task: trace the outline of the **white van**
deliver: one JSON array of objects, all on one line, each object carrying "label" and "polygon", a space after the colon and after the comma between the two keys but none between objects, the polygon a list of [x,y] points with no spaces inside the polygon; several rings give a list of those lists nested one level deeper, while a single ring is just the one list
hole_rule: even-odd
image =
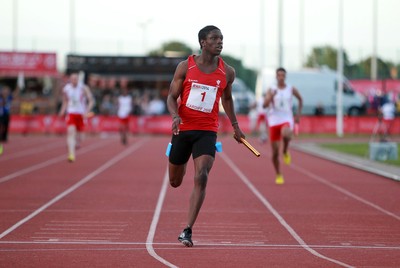
[{"label": "white van", "polygon": [[[335,115],[336,113],[337,73],[327,68],[323,68],[319,69],[306,69],[298,71],[293,71],[287,70],[286,81],[289,84],[297,88],[302,96],[303,100],[303,107],[302,114],[307,115],[314,115],[318,112],[327,115]],[[360,115],[365,113],[366,103],[365,97],[353,90],[348,80],[344,76],[343,81],[343,113],[349,115]],[[276,69],[265,69],[258,75],[256,86],[256,96],[258,97],[262,95],[272,84],[276,84]],[[294,97],[294,106],[297,106],[296,99]]]}]

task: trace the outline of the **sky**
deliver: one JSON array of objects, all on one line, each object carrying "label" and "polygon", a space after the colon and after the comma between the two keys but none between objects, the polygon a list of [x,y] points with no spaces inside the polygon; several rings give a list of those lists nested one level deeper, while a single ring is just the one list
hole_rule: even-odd
[{"label": "sky", "polygon": [[[151,50],[159,48],[166,42],[177,41],[184,43],[197,52],[199,47],[197,38],[198,30],[207,25],[214,25],[220,28],[224,37],[224,46],[223,53],[242,60],[246,67],[257,69],[264,67],[276,68],[279,64],[279,44],[282,44],[282,65],[289,69],[299,69],[303,60],[309,55],[313,47],[328,45],[338,48],[341,36],[343,47],[352,63],[371,56],[374,48],[373,14],[376,14],[377,56],[385,60],[400,64],[400,19],[399,15],[400,0],[251,0],[242,1],[192,0],[114,0],[110,1],[100,0],[0,0],[0,51],[9,51],[14,49],[20,51],[57,52],[59,70],[64,72],[66,55],[71,52],[83,55],[106,55],[143,56]],[[279,1],[282,1],[282,23],[279,25]],[[342,21],[340,19],[340,1],[343,3]],[[281,24],[281,43],[277,32]],[[342,22],[341,35],[339,29]],[[377,8],[373,9],[375,1]]]}]

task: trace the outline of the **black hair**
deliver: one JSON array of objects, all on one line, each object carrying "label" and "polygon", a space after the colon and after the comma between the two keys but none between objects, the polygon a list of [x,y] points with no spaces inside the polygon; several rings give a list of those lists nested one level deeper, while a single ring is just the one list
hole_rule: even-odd
[{"label": "black hair", "polygon": [[282,72],[286,73],[286,70],[282,67],[280,67],[276,69],[276,73],[280,72],[278,71],[284,71]]},{"label": "black hair", "polygon": [[201,42],[201,40],[205,40],[207,36],[211,31],[216,30],[221,30],[217,27],[212,25],[209,25],[204,27],[199,31],[198,36],[198,40],[200,45],[200,49],[202,49]]}]

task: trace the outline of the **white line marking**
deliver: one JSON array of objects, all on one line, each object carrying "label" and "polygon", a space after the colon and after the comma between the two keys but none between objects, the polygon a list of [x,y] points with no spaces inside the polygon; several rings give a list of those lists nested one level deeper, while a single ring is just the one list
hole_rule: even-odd
[{"label": "white line marking", "polygon": [[[0,183],[2,183],[20,176],[33,171],[49,166],[58,162],[65,161],[67,161],[66,154],[63,154],[63,155],[35,165],[31,166],[8,175],[0,178]],[[103,146],[105,145],[102,143],[95,143],[95,144],[84,148],[79,151],[78,155],[85,153]]]},{"label": "white line marking", "polygon": [[11,154],[8,154],[0,158],[0,162],[17,158],[39,153],[45,151],[57,148],[65,146],[65,143],[60,143],[59,141],[56,143],[49,144],[43,145],[38,145],[41,147],[36,146],[35,148],[31,148],[23,151]]},{"label": "white line marking", "polygon": [[332,161],[354,168],[366,171],[375,174],[388,178],[398,181],[400,181],[400,175],[393,172],[384,170],[384,168],[377,168],[372,165],[365,164],[361,162],[357,157],[349,156],[346,155],[342,156],[338,153],[334,152],[335,153],[325,153],[325,151],[330,151],[318,146],[317,145],[317,150],[313,150],[308,148],[300,144],[293,144],[293,147],[300,151],[314,156]]},{"label": "white line marking", "polygon": [[18,222],[0,234],[0,239],[4,238],[7,235],[16,229],[36,216],[55,203],[74,191],[104,171],[136,150],[145,143],[147,139],[142,140],[115,156],[107,162],[75,184],[42,206],[23,219]]},{"label": "white line marking", "polygon": [[373,203],[366,200],[361,197],[354,194],[345,189],[330,182],[317,175],[310,172],[298,166],[292,164],[292,168],[310,177],[315,180],[332,188],[356,200],[364,204],[372,207],[381,212],[398,220],[400,220],[400,216],[394,214],[394,213],[390,212],[379,206]]},{"label": "white line marking", "polygon": [[[120,242],[93,240],[68,240],[58,241],[46,239],[47,240],[25,241],[0,241],[0,244],[5,245],[74,245],[78,246],[83,245],[90,245],[94,246],[98,245],[105,246],[137,246],[142,247],[147,243],[141,242]],[[280,249],[284,250],[291,249],[295,250],[298,249],[304,249],[303,246],[296,244],[271,244],[249,243],[232,243],[228,244],[214,243],[197,243],[197,245],[202,247],[194,247],[190,250],[208,250],[213,249],[217,250],[234,249],[258,249],[262,250],[267,249]],[[340,245],[308,245],[313,248],[326,249],[355,249],[378,250],[393,250],[398,251],[400,250],[400,246],[362,246]],[[177,250],[181,250],[181,247],[176,247],[177,243],[152,243],[153,245],[164,246],[164,247],[158,249]],[[2,248],[0,251],[20,251],[17,249],[6,249]],[[118,248],[110,247],[109,250],[118,250]],[[31,251],[36,249],[22,249],[24,250]],[[50,248],[47,250],[58,250]]]},{"label": "white line marking", "polygon": [[302,239],[294,230],[284,219],[273,207],[268,201],[257,189],[239,169],[225,153],[222,153],[221,156],[223,159],[239,177],[242,181],[264,205],[278,220],[281,224],[301,246],[315,256],[337,264],[344,267],[354,267],[350,265],[328,257],[321,254],[313,249],[308,245]]},{"label": "white line marking", "polygon": [[149,254],[157,260],[162,263],[169,267],[173,268],[177,268],[178,267],[174,265],[158,255],[155,251],[153,247],[153,242],[155,233],[161,212],[166,193],[169,180],[168,173],[168,167],[167,169],[164,176],[164,177],[159,196],[156,207],[150,227],[148,235],[146,242],[146,248]]}]

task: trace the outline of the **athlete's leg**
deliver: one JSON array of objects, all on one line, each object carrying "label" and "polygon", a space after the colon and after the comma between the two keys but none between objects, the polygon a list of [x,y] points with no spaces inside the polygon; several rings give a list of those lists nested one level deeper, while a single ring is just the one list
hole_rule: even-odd
[{"label": "athlete's leg", "polygon": [[72,125],[68,125],[67,130],[67,139],[68,155],[74,157],[75,157],[76,136],[77,134],[76,126],[71,124]]},{"label": "athlete's leg", "polygon": [[186,172],[186,167],[187,163],[179,165],[171,164],[173,163],[169,162],[169,181],[171,186],[175,188],[179,187],[181,184],[183,180],[184,176]]},{"label": "athlete's leg", "polygon": [[194,159],[194,167],[195,171],[194,180],[194,187],[190,197],[190,202],[188,216],[188,226],[192,228],[199,213],[201,207],[205,198],[206,193],[206,189],[208,178],[209,173],[213,165],[214,161],[214,157],[207,155],[202,155]]},{"label": "athlete's leg", "polygon": [[126,143],[127,145],[127,137],[129,128],[127,119],[119,118],[119,131],[120,135],[121,143],[125,145]]},{"label": "athlete's leg", "polygon": [[273,141],[271,142],[272,156],[272,161],[273,165],[276,175],[280,175],[281,173],[280,167],[279,154],[280,141]]},{"label": "athlete's leg", "polygon": [[287,154],[289,146],[289,144],[292,138],[293,133],[289,125],[286,125],[282,127],[281,133],[283,140],[283,154]]}]

